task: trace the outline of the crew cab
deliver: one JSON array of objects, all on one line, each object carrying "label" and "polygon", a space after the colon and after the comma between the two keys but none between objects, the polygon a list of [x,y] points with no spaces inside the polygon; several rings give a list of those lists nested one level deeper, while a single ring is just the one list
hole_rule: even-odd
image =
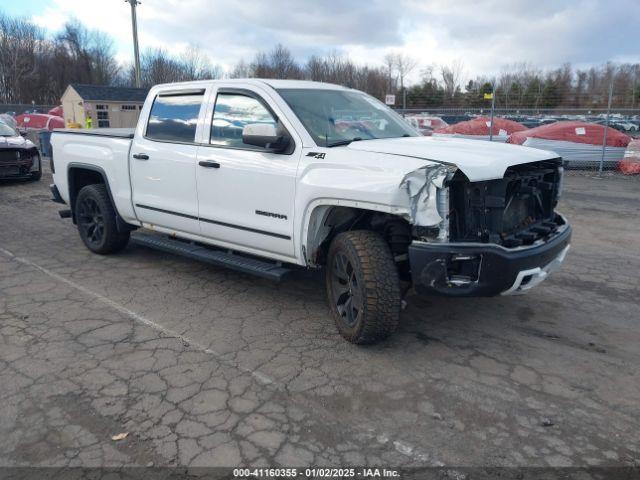
[{"label": "crew cab", "polygon": [[401,117],[370,95],[336,85],[302,81],[249,79],[205,81],[159,85],[150,89],[136,129],[56,130],[52,136],[53,196],[70,207],[60,214],[72,218],[86,247],[98,254],[114,253],[126,247],[133,229],[144,228],[130,237],[141,244],[272,278],[281,278],[293,265],[325,269],[327,297],[336,326],[343,337],[352,343],[373,343],[389,335],[398,325],[404,294],[412,285],[417,292],[455,296],[490,296],[523,292],[539,283],[562,262],[570,245],[571,227],[556,208],[562,187],[562,160],[551,152],[499,143],[422,136]]}]

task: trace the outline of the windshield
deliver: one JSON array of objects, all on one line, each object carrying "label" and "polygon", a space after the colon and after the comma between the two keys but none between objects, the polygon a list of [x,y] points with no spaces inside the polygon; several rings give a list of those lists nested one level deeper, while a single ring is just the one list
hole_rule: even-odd
[{"label": "windshield", "polygon": [[0,122],[0,136],[5,136],[3,137],[12,136],[17,136],[17,134],[15,130],[9,126],[2,122]]},{"label": "windshield", "polygon": [[328,147],[347,144],[353,141],[411,136],[421,135],[408,124],[398,115],[381,102],[361,92],[346,90],[304,89],[279,89],[278,91],[297,116],[318,145]]}]

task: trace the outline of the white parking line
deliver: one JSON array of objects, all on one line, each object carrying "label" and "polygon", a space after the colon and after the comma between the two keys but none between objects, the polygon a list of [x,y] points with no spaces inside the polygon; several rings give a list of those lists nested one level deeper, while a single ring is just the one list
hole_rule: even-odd
[{"label": "white parking line", "polygon": [[178,338],[196,349],[215,356],[218,360],[251,375],[263,384],[270,384],[276,382],[264,373],[243,368],[234,363],[227,361],[217,352],[184,335],[163,326],[133,311],[111,299],[93,291],[58,274],[27,259],[15,255],[11,252],[5,249],[0,247],[0,252],[6,256],[18,262],[36,269],[52,278],[61,282],[81,292],[94,298],[124,315],[129,317],[135,321],[150,327],[162,333],[168,337]]},{"label": "white parking line", "polygon": [[[163,326],[133,311],[111,299],[93,291],[62,276],[25,258],[16,256],[12,252],[0,247],[0,252],[11,259],[27,266],[34,268],[48,276],[94,298],[125,316],[154,329],[169,337],[178,338],[196,349],[216,357],[218,361],[246,373],[250,374],[262,384],[267,385],[272,384],[276,386],[285,387],[269,376],[259,371],[244,368],[235,363],[225,359],[217,352],[184,335]],[[420,452],[414,447],[402,441],[392,441],[393,445],[396,451],[415,460],[426,462],[429,456]],[[375,433],[379,443],[386,443],[390,438],[386,433]],[[435,466],[443,466],[442,462],[433,461],[429,462]]]}]

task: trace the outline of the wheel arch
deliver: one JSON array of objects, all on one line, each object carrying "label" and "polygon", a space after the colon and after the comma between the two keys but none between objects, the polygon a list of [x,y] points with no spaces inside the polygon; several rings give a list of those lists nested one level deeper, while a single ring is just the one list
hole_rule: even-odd
[{"label": "wheel arch", "polygon": [[331,239],[340,232],[350,230],[349,223],[354,227],[376,214],[387,214],[408,224],[406,208],[374,203],[340,199],[323,198],[311,202],[305,210],[301,235],[301,242],[302,256],[307,266],[317,267],[323,264],[323,250]]},{"label": "wheel arch", "polygon": [[75,204],[78,193],[85,186],[93,184],[104,184],[110,201],[116,214],[116,224],[119,232],[129,231],[135,228],[124,221],[119,213],[110,188],[108,178],[104,169],[98,166],[84,163],[73,162],[68,164],[67,169],[67,175],[69,198],[69,203],[73,224],[77,221],[75,213]]}]

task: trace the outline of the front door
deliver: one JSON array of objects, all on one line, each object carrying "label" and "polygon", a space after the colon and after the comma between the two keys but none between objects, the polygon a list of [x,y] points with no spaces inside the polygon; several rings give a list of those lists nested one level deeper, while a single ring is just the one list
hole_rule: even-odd
[{"label": "front door", "polygon": [[294,144],[286,153],[271,153],[262,148],[244,144],[242,140],[242,129],[247,124],[279,122],[275,112],[262,98],[252,91],[218,89],[211,122],[209,143],[201,147],[198,154],[197,181],[200,224],[202,235],[253,251],[276,254],[289,257],[294,257],[293,237],[294,203],[298,158]]},{"label": "front door", "polygon": [[133,202],[138,219],[149,226],[158,226],[192,234],[200,234],[196,185],[196,167],[198,148],[196,144],[196,131],[199,117],[204,98],[204,90],[195,91],[158,93],[152,106],[144,135],[136,135],[131,149],[130,167],[133,192]]}]

